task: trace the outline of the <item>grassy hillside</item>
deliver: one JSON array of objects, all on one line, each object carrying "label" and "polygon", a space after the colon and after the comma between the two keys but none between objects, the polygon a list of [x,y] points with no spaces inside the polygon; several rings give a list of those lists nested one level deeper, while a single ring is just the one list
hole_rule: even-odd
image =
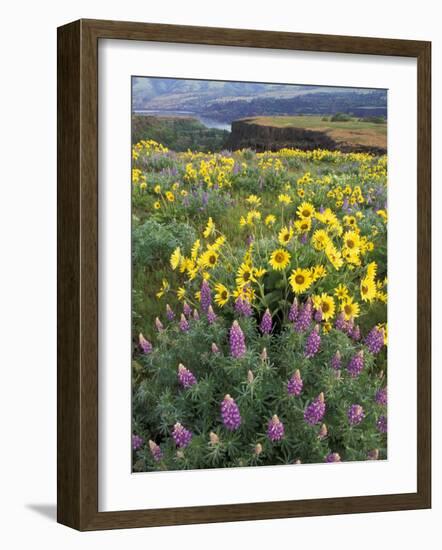
[{"label": "grassy hillside", "polygon": [[193,150],[197,149],[204,152],[221,150],[225,142],[228,135],[227,131],[212,128],[208,128],[195,119],[190,117],[178,117],[133,115],[132,120],[132,142],[136,143],[142,140],[155,140],[176,151],[185,151],[189,149]]}]

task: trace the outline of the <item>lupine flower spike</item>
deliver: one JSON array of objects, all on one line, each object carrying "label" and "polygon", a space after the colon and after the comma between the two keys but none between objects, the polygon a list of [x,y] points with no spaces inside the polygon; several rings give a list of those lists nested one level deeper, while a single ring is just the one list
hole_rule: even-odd
[{"label": "lupine flower spike", "polygon": [[159,462],[162,458],[163,457],[163,453],[159,445],[157,445],[154,441],[150,440],[149,441],[149,448],[152,455],[155,461]]},{"label": "lupine flower spike", "polygon": [[241,423],[241,417],[239,409],[236,403],[232,397],[228,393],[224,398],[221,404],[221,414],[224,426],[230,431],[234,431],[240,427]]},{"label": "lupine flower spike", "polygon": [[269,438],[272,442],[281,440],[284,436],[285,430],[283,423],[279,419],[277,415],[274,415],[268,424],[267,434]]},{"label": "lupine flower spike", "polygon": [[235,358],[239,358],[243,356],[246,352],[246,348],[244,335],[241,328],[236,320],[235,319],[230,330],[230,339],[229,337],[231,355]]},{"label": "lupine flower spike", "polygon": [[189,370],[182,364],[180,363],[178,367],[178,378],[179,382],[183,388],[187,389],[188,388],[195,384],[196,384],[197,381],[193,373]]},{"label": "lupine flower spike", "polygon": [[139,345],[144,354],[148,354],[151,353],[153,348],[151,343],[146,339],[144,337],[142,333],[140,333],[139,336]]},{"label": "lupine flower spike", "polygon": [[178,421],[174,426],[172,433],[172,437],[176,445],[180,448],[184,448],[188,446],[192,438],[192,433],[183,426]]}]

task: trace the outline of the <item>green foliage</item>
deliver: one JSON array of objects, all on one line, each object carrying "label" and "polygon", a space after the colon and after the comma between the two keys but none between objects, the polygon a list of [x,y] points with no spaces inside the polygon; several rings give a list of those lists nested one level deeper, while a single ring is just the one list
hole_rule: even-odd
[{"label": "green foliage", "polygon": [[[351,378],[344,368],[340,378],[330,366],[331,359],[338,348],[341,352],[344,367],[355,353],[356,347],[353,341],[340,331],[332,330],[325,340],[320,352],[313,360],[303,356],[307,333],[297,334],[290,325],[285,325],[279,334],[258,336],[255,319],[242,319],[241,323],[247,342],[247,353],[240,359],[231,358],[227,342],[229,322],[220,317],[212,326],[204,319],[191,321],[188,333],[181,333],[175,320],[158,336],[152,354],[139,356],[133,393],[134,430],[146,440],[154,440],[163,449],[163,459],[158,463],[143,449],[133,454],[137,470],[185,469],[280,464],[292,463],[297,460],[306,463],[322,462],[329,452],[338,452],[344,460],[365,460],[369,451],[375,448],[380,449],[382,459],[386,457],[386,437],[376,429],[376,420],[385,410],[375,402],[375,394],[384,384],[378,367],[366,349],[365,369],[358,378]],[[322,391],[326,396],[326,414],[323,420],[328,429],[328,437],[319,438],[320,424],[311,427],[304,421],[304,410]],[[232,433],[223,425],[219,407],[226,394],[230,394],[238,405],[242,419],[241,427]],[[179,458],[169,436],[176,421],[192,431],[192,441]],[[268,422],[276,414],[285,425],[285,438],[280,442],[271,442],[266,435]],[[288,395],[287,382],[297,368],[301,371],[305,389],[299,397]],[[187,389],[180,387],[176,372],[181,362],[197,377],[197,383]],[[354,402],[362,405],[366,416],[360,425],[350,426],[346,412]],[[210,444],[211,431],[219,437],[219,443]],[[217,343],[220,353],[211,352],[211,342]],[[264,347],[268,347],[268,357],[263,359],[261,355]],[[262,445],[262,453],[256,454],[256,444]]]},{"label": "green foliage", "polygon": [[352,116],[345,113],[335,113],[330,119],[331,122],[341,122],[350,121],[352,120]]}]

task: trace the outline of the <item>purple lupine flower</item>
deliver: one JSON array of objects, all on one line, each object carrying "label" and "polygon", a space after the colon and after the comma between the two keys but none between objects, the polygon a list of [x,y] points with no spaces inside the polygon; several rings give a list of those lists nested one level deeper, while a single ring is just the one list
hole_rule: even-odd
[{"label": "purple lupine flower", "polygon": [[173,310],[172,309],[169,304],[166,304],[166,315],[169,321],[171,321],[175,318],[175,314]]},{"label": "purple lupine flower", "polygon": [[263,335],[264,334],[270,334],[272,330],[272,317],[269,309],[267,308],[262,318],[260,325],[260,329]]},{"label": "purple lupine flower", "polygon": [[187,302],[184,302],[183,307],[183,312],[186,317],[190,317],[191,313],[192,313],[192,309],[191,308]]},{"label": "purple lupine flower", "polygon": [[319,351],[321,342],[321,338],[319,332],[319,325],[316,325],[308,337],[305,346],[304,354],[306,358],[311,358],[315,356]]},{"label": "purple lupine flower", "polygon": [[376,423],[377,429],[382,433],[386,433],[388,429],[388,423],[387,418],[385,415],[381,415],[378,419]]},{"label": "purple lupine flower", "polygon": [[341,367],[341,355],[338,349],[331,360],[331,367],[335,370],[339,370]]},{"label": "purple lupine flower", "polygon": [[238,297],[235,302],[235,312],[245,317],[250,317],[252,314],[252,308],[250,304],[247,300],[240,297]]},{"label": "purple lupine flower", "polygon": [[387,387],[383,388],[382,388],[377,391],[375,397],[375,401],[378,405],[385,406],[387,405]]},{"label": "purple lupine flower", "polygon": [[216,343],[212,343],[211,348],[212,353],[214,354],[218,354],[220,352],[218,347]]},{"label": "purple lupine flower", "polygon": [[207,312],[209,307],[211,304],[211,292],[210,287],[207,281],[208,280],[203,280],[201,287],[200,300],[201,307],[203,311]]},{"label": "purple lupine flower", "polygon": [[155,461],[158,462],[163,458],[163,453],[159,445],[154,442],[155,441],[149,440],[149,447],[152,455]]},{"label": "purple lupine flower", "polygon": [[141,436],[134,434],[132,436],[132,449],[135,451],[141,448],[144,443],[144,439]]},{"label": "purple lupine flower", "polygon": [[307,233],[302,233],[304,234],[300,235],[299,240],[302,244],[306,244],[308,240],[308,236]]},{"label": "purple lupine flower", "polygon": [[239,409],[236,403],[232,397],[227,393],[221,403],[221,414],[224,426],[229,430],[233,431],[239,428],[241,423],[241,417]]},{"label": "purple lupine flower", "polygon": [[349,407],[349,408],[347,412],[347,417],[350,424],[351,425],[356,425],[360,423],[361,423],[365,416],[365,414],[362,406],[358,404],[354,404]]},{"label": "purple lupine flower", "polygon": [[179,323],[179,327],[182,332],[187,332],[189,329],[189,323],[186,318],[184,314],[181,314],[181,317]]},{"label": "purple lupine flower", "polygon": [[321,440],[325,439],[328,435],[328,429],[326,425],[327,424],[322,424],[318,433],[318,438]]},{"label": "purple lupine flower", "polygon": [[195,321],[198,321],[200,318],[199,313],[197,309],[194,309],[193,312],[193,317]]},{"label": "purple lupine flower", "polygon": [[384,335],[383,331],[378,328],[379,327],[374,326],[369,333],[365,339],[365,343],[370,353],[375,354],[379,353],[384,345]]},{"label": "purple lupine flower", "polygon": [[360,331],[360,327],[357,325],[355,325],[351,330],[349,333],[349,335],[352,339],[356,341],[360,340],[361,335]]},{"label": "purple lupine flower", "polygon": [[315,309],[314,316],[313,315],[315,322],[319,323],[322,321],[323,317],[322,309],[320,308],[316,310]]},{"label": "purple lupine flower", "polygon": [[246,239],[246,243],[248,247],[254,242],[254,238],[253,235],[249,235]]},{"label": "purple lupine flower", "polygon": [[181,425],[178,421],[174,426],[172,433],[172,436],[176,445],[181,448],[187,447],[190,442],[192,438],[192,433]]},{"label": "purple lupine flower", "polygon": [[326,406],[323,392],[321,392],[316,399],[311,402],[306,408],[304,412],[304,419],[308,424],[313,425],[318,424],[323,418],[325,414]]},{"label": "purple lupine flower", "polygon": [[336,463],[341,462],[341,458],[339,454],[337,453],[329,453],[325,458],[325,462],[328,463]]},{"label": "purple lupine flower", "polygon": [[230,331],[229,343],[230,341],[230,349],[232,357],[239,358],[243,356],[246,352],[246,348],[244,335],[242,330],[240,326],[236,320],[232,324]]},{"label": "purple lupine flower", "polygon": [[337,317],[336,321],[335,322],[335,327],[336,329],[341,331],[346,332],[347,326],[347,322],[345,319],[345,315],[342,311]]},{"label": "purple lupine flower", "polygon": [[216,321],[217,317],[211,305],[210,305],[207,312],[207,316],[208,322],[209,324],[213,324]]},{"label": "purple lupine flower", "polygon": [[155,325],[158,331],[158,332],[162,332],[164,329],[163,325],[161,321],[157,316],[155,320]]},{"label": "purple lupine flower", "polygon": [[277,415],[273,415],[271,419],[268,424],[267,435],[272,442],[281,440],[284,436],[285,430],[284,425],[279,419]]},{"label": "purple lupine flower", "polygon": [[369,451],[367,455],[368,460],[378,460],[379,458],[379,449],[374,449],[370,451]]},{"label": "purple lupine flower", "polygon": [[293,323],[296,321],[298,314],[299,308],[297,298],[295,298],[290,308],[288,316],[289,321]]},{"label": "purple lupine flower", "polygon": [[295,324],[295,328],[296,332],[300,333],[305,331],[310,325],[312,321],[313,311],[312,305],[310,299],[302,306],[299,310]]},{"label": "purple lupine flower", "polygon": [[287,390],[289,395],[299,396],[301,394],[303,387],[303,382],[300,373],[299,369],[297,369],[290,379],[287,384]]},{"label": "purple lupine flower", "polygon": [[178,367],[178,379],[180,384],[186,389],[197,383],[197,381],[193,373],[189,370],[182,364],[180,363]]},{"label": "purple lupine flower", "polygon": [[139,345],[143,352],[143,353],[148,354],[152,352],[153,347],[151,343],[146,339],[144,337],[142,333],[140,333],[139,336]]},{"label": "purple lupine flower", "polygon": [[361,350],[351,358],[347,366],[347,369],[351,377],[356,377],[360,374],[364,367],[364,355],[363,350]]}]

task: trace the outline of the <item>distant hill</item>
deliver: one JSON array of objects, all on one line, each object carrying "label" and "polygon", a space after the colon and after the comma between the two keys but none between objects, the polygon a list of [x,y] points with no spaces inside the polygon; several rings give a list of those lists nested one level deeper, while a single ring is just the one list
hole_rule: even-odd
[{"label": "distant hill", "polygon": [[303,86],[280,84],[249,83],[133,77],[133,110],[184,111],[194,112],[214,119],[229,123],[238,118],[264,115],[331,114],[342,112],[360,116],[374,115],[387,116],[387,96],[385,90],[372,90],[352,88],[343,88],[316,86]]}]

